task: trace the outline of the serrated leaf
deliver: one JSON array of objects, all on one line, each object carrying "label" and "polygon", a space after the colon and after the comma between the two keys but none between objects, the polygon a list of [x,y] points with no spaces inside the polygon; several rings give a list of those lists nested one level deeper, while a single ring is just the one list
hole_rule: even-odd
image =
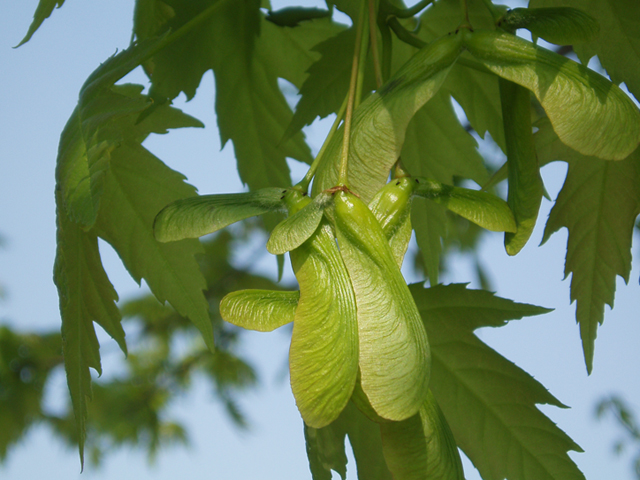
[{"label": "serrated leaf", "polygon": [[362,388],[376,412],[385,419],[402,420],[411,416],[417,412],[427,395],[430,362],[428,341],[417,312],[381,227],[369,209],[354,194],[338,191],[334,196],[334,204],[327,210],[334,227],[341,255],[347,268],[356,297],[358,331],[360,346],[359,358]]},{"label": "serrated leaf", "polygon": [[293,322],[300,295],[300,291],[282,291],[260,290],[237,290],[226,295],[220,302],[220,315],[226,321],[242,328],[263,332],[270,332],[288,323]]},{"label": "serrated leaf", "polygon": [[[301,97],[297,105],[292,119],[284,135],[283,140],[289,139],[306,125],[310,125],[317,117],[323,118],[339,110],[348,92],[351,73],[353,50],[355,43],[355,28],[350,28],[341,31],[313,47],[313,53],[320,53],[320,58],[316,61],[306,70],[307,78],[300,88],[299,93]],[[368,92],[374,89],[374,82],[372,73],[370,68],[365,73],[363,91]],[[366,65],[370,67],[370,63]]]},{"label": "serrated leaf", "polygon": [[288,217],[274,228],[267,243],[267,250],[274,255],[279,255],[295,249],[308,239],[317,229],[323,216],[324,209],[330,197],[326,194],[320,194],[304,207]]},{"label": "serrated leaf", "polygon": [[532,377],[479,340],[473,333],[475,329],[488,326],[497,327],[504,325],[510,320],[549,312],[545,308],[522,304],[496,297],[490,292],[466,289],[464,285],[440,285],[426,289],[415,283],[410,288],[423,319],[432,345],[433,369],[430,387],[444,413],[458,444],[486,480],[501,480],[505,478],[517,478],[523,480],[562,480],[585,479],[567,454],[568,450],[582,451],[579,447],[549,419],[536,408],[536,404],[563,405]]},{"label": "serrated leaf", "polygon": [[95,222],[104,185],[104,176],[109,167],[110,155],[122,140],[122,131],[117,124],[120,119],[136,115],[148,107],[148,100],[140,95],[132,95],[130,89],[139,87],[114,86],[114,83],[139,65],[162,39],[153,38],[139,44],[135,44],[107,60],[90,75],[80,91],[78,104],[67,123],[61,135],[57,165],[57,183],[62,192],[65,210],[73,220],[87,227],[92,226]]},{"label": "serrated leaf", "polygon": [[171,203],[163,208],[155,218],[153,226],[155,237],[161,242],[169,242],[189,238],[196,238],[219,230],[238,221],[270,212],[284,209],[283,197],[286,190],[273,187],[245,193],[205,195],[181,199]]},{"label": "serrated leaf", "polygon": [[560,6],[574,7],[589,12],[598,22],[600,26],[600,35],[592,41],[574,46],[577,53],[582,63],[586,64],[592,56],[597,55],[601,63],[614,83],[619,84],[624,82],[635,97],[640,99],[640,40],[637,33],[640,29],[640,11],[635,0],[531,0],[530,7],[549,7]]},{"label": "serrated leaf", "polygon": [[[575,62],[507,33],[477,30],[463,33],[465,45],[474,57],[495,74],[531,90],[539,101],[550,119],[555,131],[563,142],[583,154],[611,160],[621,160],[634,151],[640,142],[640,111],[626,94],[618,87],[600,75]],[[619,125],[627,125],[622,131]]]},{"label": "serrated leaf", "polygon": [[120,323],[121,316],[116,304],[118,297],[102,266],[95,233],[86,232],[77,224],[69,220],[62,206],[63,200],[59,191],[56,195],[57,211],[57,247],[54,271],[54,281],[58,290],[62,323],[63,352],[68,385],[75,417],[78,443],[81,463],[84,464],[84,448],[87,412],[87,400],[91,398],[91,378],[89,369],[93,368],[101,375],[101,367],[98,341],[93,324],[94,320],[117,341],[121,349],[126,353],[125,335]]},{"label": "serrated leaf", "polygon": [[[351,136],[348,163],[348,181],[350,189],[362,197],[363,202],[368,203],[387,180],[390,168],[395,164],[401,152],[407,126],[415,113],[436,94],[450,67],[461,53],[459,35],[450,35],[433,42],[416,53],[379,91],[372,95],[355,110]],[[334,186],[337,182],[343,130],[339,129],[333,138],[320,162],[313,185],[314,194]]]},{"label": "serrated leaf", "polygon": [[429,199],[443,206],[451,211],[484,228],[491,231],[497,231],[514,232],[516,228],[512,212],[506,202],[493,194],[444,184],[430,179],[422,178],[417,178],[419,185],[416,189],[416,195]]},{"label": "serrated leaf", "polygon": [[347,470],[347,460],[345,450],[345,437],[348,436],[356,462],[359,480],[392,480],[392,476],[386,465],[382,451],[382,446],[379,425],[368,419],[355,407],[353,403],[349,402],[336,421],[330,425],[321,429],[315,429],[305,426],[305,437],[307,444],[307,449],[313,480],[327,480],[331,478],[330,470],[338,472],[344,480]]},{"label": "serrated leaf", "polygon": [[320,55],[313,47],[344,30],[344,26],[333,22],[327,18],[304,22],[293,28],[279,27],[268,21],[262,21],[260,32],[260,39],[256,45],[256,54],[262,59],[270,74],[287,80],[300,89],[308,76],[307,69],[319,59]]},{"label": "serrated leaf", "polygon": [[104,193],[96,227],[98,234],[114,247],[131,275],[138,283],[143,278],[160,302],[168,301],[180,314],[189,318],[200,331],[208,347],[214,350],[213,331],[208,312],[208,304],[203,294],[206,284],[193,254],[203,252],[198,240],[185,240],[178,243],[163,244],[156,241],[153,234],[153,222],[156,212],[168,203],[178,198],[195,194],[195,189],[184,183],[184,177],[170,169],[137,143],[125,141],[112,155],[111,165],[106,177]]},{"label": "serrated leaf", "polygon": [[[414,176],[425,176],[449,184],[453,183],[454,177],[470,178],[481,184],[488,176],[481,157],[477,150],[477,143],[462,127],[453,109],[449,96],[441,93],[429,101],[414,117],[407,128],[405,143],[402,150],[402,162]],[[427,202],[417,201],[413,203],[412,222],[416,232],[416,239],[421,251],[431,283],[437,284],[443,238],[447,236],[446,210]]]},{"label": "serrated leaf", "polygon": [[[502,130],[502,121],[497,78],[487,71],[483,72],[471,67],[468,62],[469,54],[463,54],[458,62],[454,64],[441,91],[450,93],[464,110],[467,118],[471,125],[481,138],[485,138],[485,133],[489,132],[496,143],[504,150],[504,136]],[[456,29],[460,23],[462,14],[460,2],[456,0],[441,0],[432,4],[422,15],[420,19],[421,28],[419,34],[422,39],[429,41]],[[468,3],[470,23],[476,28],[494,28],[494,21],[488,9],[480,2]],[[448,179],[437,178],[438,180],[450,183]]]},{"label": "serrated leaf", "polygon": [[33,20],[29,27],[27,34],[16,47],[16,48],[28,42],[41,25],[51,14],[55,8],[59,8],[63,5],[65,0],[40,0],[36,9]]},{"label": "serrated leaf", "polygon": [[550,43],[561,45],[567,45],[589,41],[596,37],[599,31],[599,24],[592,16],[577,8],[561,7],[553,7],[549,8],[515,8],[507,11],[498,25],[511,32],[517,29],[524,28],[530,31],[534,37],[539,37]]},{"label": "serrated leaf", "polygon": [[432,393],[430,393],[417,415],[401,422],[386,422],[380,424],[384,457],[389,468],[393,475],[394,480],[464,480],[463,468],[455,439]]},{"label": "serrated leaf", "polygon": [[191,99],[205,72],[213,68],[216,82],[216,110],[222,146],[229,140],[233,141],[240,177],[252,190],[275,186],[286,186],[290,184],[289,169],[284,158],[289,157],[307,162],[311,162],[311,155],[302,133],[283,145],[278,144],[293,115],[278,85],[276,76],[265,58],[260,55],[265,49],[255,50],[255,40],[260,30],[262,15],[259,0],[215,2],[208,0],[196,2],[181,0],[172,3],[172,13],[159,19],[146,16],[137,16],[134,30],[139,37],[154,32],[175,31],[189,22],[195,26],[186,34],[157,53],[146,65],[151,77],[153,95],[173,99],[182,91]]},{"label": "serrated leaf", "polygon": [[540,129],[536,135],[539,139],[538,156],[545,162],[561,159],[568,162],[569,168],[566,179],[548,219],[542,243],[563,226],[569,230],[565,268],[565,277],[572,273],[571,286],[571,301],[577,301],[576,318],[579,324],[587,370],[591,373],[598,325],[603,323],[605,304],[613,307],[617,275],[628,281],[631,267],[631,245],[634,223],[640,211],[640,148],[623,161],[613,163],[579,154],[560,142],[548,125],[539,124]]}]

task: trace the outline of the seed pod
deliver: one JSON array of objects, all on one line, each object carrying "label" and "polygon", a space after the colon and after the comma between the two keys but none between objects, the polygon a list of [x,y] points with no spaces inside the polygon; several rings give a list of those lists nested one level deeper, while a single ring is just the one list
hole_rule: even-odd
[{"label": "seed pod", "polygon": [[532,91],[546,112],[557,135],[563,143],[583,154],[610,160],[622,160],[634,151],[640,142],[640,112],[631,99],[616,85],[585,66],[505,32],[477,30],[473,32],[464,30],[462,32],[465,48],[487,68],[497,75]]},{"label": "seed pod", "polygon": [[423,479],[454,480],[464,480],[464,473],[457,445],[449,426],[431,391],[417,414],[412,417],[401,422],[387,422],[380,425],[382,439],[383,453],[386,463],[394,478],[400,480],[419,480]]},{"label": "seed pod", "polygon": [[272,211],[284,210],[285,206],[283,201],[286,190],[279,188],[265,188],[253,192],[233,194],[206,195],[187,198],[176,201],[168,205],[158,213],[154,221],[154,234],[156,239],[161,242],[175,241],[186,238],[196,238],[216,231],[238,221]]},{"label": "seed pod", "polygon": [[[333,233],[328,223],[324,219],[311,237],[290,253],[293,269],[300,287],[300,298],[295,313],[290,352],[290,370],[292,390],[298,407],[306,424],[320,429],[336,419],[350,398],[356,379],[358,368],[358,329],[356,321],[356,302],[350,279],[335,242]],[[286,195],[285,200],[292,211],[308,203],[309,199],[296,190],[290,190]]]},{"label": "seed pod", "polygon": [[434,180],[421,177],[414,177],[415,184],[415,194],[433,201],[442,205],[451,211],[476,224],[490,231],[497,231],[516,232],[516,226],[513,214],[507,203],[500,198],[487,192],[479,191],[443,184]]},{"label": "seed pod", "polygon": [[379,190],[369,204],[369,208],[380,225],[398,266],[401,267],[411,237],[412,229],[410,217],[412,196],[414,189],[414,183],[408,176],[392,180]]},{"label": "seed pod", "polygon": [[514,215],[517,229],[515,233],[505,233],[505,247],[508,255],[515,255],[523,248],[533,231],[537,218],[544,190],[533,140],[530,106],[530,95],[528,90],[514,83],[500,78],[499,85],[500,89],[507,155],[508,175],[508,196],[507,201]]},{"label": "seed pod", "polygon": [[360,348],[360,367],[362,388],[377,414],[387,419],[399,421],[414,415],[426,399],[430,370],[430,352],[427,338],[421,318],[380,226],[367,206],[349,191],[337,190],[334,194],[334,201],[327,211],[336,233],[341,255],[347,268],[355,294],[357,309],[357,319]]},{"label": "seed pod", "polygon": [[265,332],[271,331],[293,321],[300,296],[300,291],[274,291],[252,289],[235,291],[228,294],[221,300],[219,309],[221,317],[226,321],[234,325],[250,330]]}]

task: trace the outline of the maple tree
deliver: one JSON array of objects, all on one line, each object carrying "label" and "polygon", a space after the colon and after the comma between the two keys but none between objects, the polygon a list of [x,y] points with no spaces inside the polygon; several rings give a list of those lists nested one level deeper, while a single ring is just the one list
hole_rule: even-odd
[{"label": "maple tree", "polygon": [[[296,8],[274,11],[258,0],[136,1],[133,44],[101,64],[83,84],[77,105],[61,135],[56,171],[57,251],[54,279],[60,295],[62,356],[57,354],[58,335],[30,337],[1,330],[2,353],[9,359],[22,344],[30,344],[32,368],[41,376],[27,389],[15,378],[17,393],[4,421],[12,425],[0,445],[2,456],[26,427],[23,397],[37,407],[48,371],[64,362],[73,407],[66,418],[47,418],[63,436],[78,444],[82,462],[87,431],[115,443],[136,442],[142,430],[149,433],[149,451],[153,453],[162,442],[185,438],[179,425],[161,421],[158,413],[171,395],[165,383],[184,384],[195,370],[206,371],[235,421],[244,421],[234,402],[237,391],[256,381],[252,368],[232,349],[241,333],[228,324],[265,331],[293,322],[290,363],[292,388],[303,419],[312,478],[331,478],[331,469],[346,476],[345,436],[353,448],[360,478],[464,478],[457,447],[464,451],[485,479],[584,479],[567,452],[581,448],[549,420],[535,404],[563,405],[536,380],[478,339],[473,331],[548,311],[460,285],[438,285],[440,266],[461,217],[481,227],[468,230],[472,245],[485,229],[505,232],[505,251],[514,256],[525,245],[536,222],[544,188],[538,169],[557,160],[569,163],[567,177],[546,224],[544,240],[563,227],[569,229],[566,264],[588,372],[592,370],[596,335],[606,305],[613,306],[616,276],[629,280],[632,232],[640,207],[640,111],[618,85],[624,82],[631,95],[639,97],[640,59],[633,48],[639,13],[625,3],[531,0],[528,9],[508,9],[485,0],[421,1],[409,8],[396,1],[335,0],[324,9]],[[192,99],[205,71],[215,72],[218,127],[222,143],[232,141],[239,173],[249,192],[201,195],[141,144],[150,134],[203,125],[170,105],[181,92]],[[264,221],[246,228],[265,228],[271,236],[266,248],[275,255],[290,253],[300,292],[230,266],[227,257],[231,233],[201,242],[197,238],[259,214]],[[141,319],[154,348],[128,354],[131,378],[154,378],[143,397],[128,383],[115,381],[92,387],[90,369],[102,372],[95,321],[127,352],[123,316]],[[118,307],[118,296],[102,266],[98,246],[99,237],[113,246],[133,279],[146,282],[154,296]],[[172,334],[195,325],[206,344],[160,369],[157,358],[166,359]],[[405,284],[399,269],[413,230],[429,287]],[[301,128],[332,113],[337,117],[325,144],[314,159]],[[505,166],[490,172],[469,131],[491,136],[508,157]],[[552,44],[571,45],[581,64],[513,35],[522,27]],[[101,401],[140,411],[140,419],[113,424],[118,412],[101,418]],[[62,1],[41,0],[23,44]],[[287,157],[310,165],[307,175],[292,186]],[[117,82],[139,66],[147,73],[150,87]],[[302,97],[292,110],[277,80],[293,83]],[[609,79],[583,67],[596,54]],[[349,15],[350,27],[331,18],[335,8]],[[452,97],[463,109],[469,125],[462,124],[452,105]],[[504,202],[494,187],[506,179],[509,189]],[[463,188],[467,180],[482,189]]]}]

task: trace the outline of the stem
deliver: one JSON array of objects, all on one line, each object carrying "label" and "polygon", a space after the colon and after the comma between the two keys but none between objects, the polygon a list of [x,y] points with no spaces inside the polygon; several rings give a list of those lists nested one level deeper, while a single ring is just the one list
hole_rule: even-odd
[{"label": "stem", "polygon": [[322,146],[316,157],[304,177],[296,186],[302,189],[306,192],[323,157],[328,147],[344,116],[346,110],[348,97],[346,97],[337,113],[337,116],[327,136],[324,141]]},{"label": "stem", "polygon": [[468,0],[461,0],[461,5],[464,15],[464,20],[458,27],[456,31],[458,31],[463,28],[473,31],[469,17]]},{"label": "stem", "polygon": [[376,86],[377,90],[383,85],[383,78],[377,42],[376,17],[375,4],[375,0],[369,0],[369,23],[370,43],[374,67]]},{"label": "stem", "polygon": [[388,24],[395,33],[398,39],[410,45],[420,49],[428,44],[402,26],[399,21],[396,17],[393,17],[388,20]]},{"label": "stem", "polygon": [[360,63],[360,55],[365,19],[365,2],[362,1],[358,24],[356,34],[356,41],[352,65],[350,83],[344,125],[344,132],[341,157],[339,171],[338,184],[347,186],[347,171],[349,150],[351,127],[357,84],[357,80]]},{"label": "stem", "polygon": [[399,18],[407,18],[411,17],[415,15],[425,8],[430,4],[434,2],[434,0],[422,0],[416,4],[412,7],[405,9],[399,9],[393,14]]}]

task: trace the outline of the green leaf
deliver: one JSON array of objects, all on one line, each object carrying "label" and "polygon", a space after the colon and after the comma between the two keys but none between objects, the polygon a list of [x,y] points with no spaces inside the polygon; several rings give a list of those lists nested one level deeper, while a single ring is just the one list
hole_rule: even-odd
[{"label": "green leaf", "polygon": [[[358,370],[359,348],[359,326],[360,316],[356,316],[356,301],[349,274],[337,246],[330,226],[326,219],[309,239],[290,253],[291,263],[300,287],[300,299],[295,314],[289,358],[291,386],[299,410],[306,424],[316,428],[324,427],[335,420],[348,402],[354,387]],[[292,201],[310,200],[295,190],[291,190]]]},{"label": "green leaf", "polygon": [[242,328],[263,332],[269,332],[293,321],[300,295],[300,291],[281,291],[259,290],[237,290],[226,295],[220,302],[220,315],[226,321]]},{"label": "green leaf", "polygon": [[479,340],[473,333],[476,328],[504,326],[509,320],[545,313],[550,310],[495,297],[491,292],[466,289],[464,285],[440,285],[426,289],[420,284],[416,284],[409,287],[422,317],[432,345],[433,367],[430,387],[448,422],[458,444],[486,480],[501,480],[505,478],[516,478],[524,480],[562,480],[585,479],[567,454],[568,450],[582,451],[579,447],[549,419],[536,408],[536,404],[563,405],[532,377]]},{"label": "green leaf", "polygon": [[334,205],[327,210],[335,230],[340,252],[347,268],[355,294],[357,306],[357,318],[360,347],[360,368],[362,388],[376,412],[384,418],[399,421],[414,415],[423,403],[427,395],[430,365],[429,344],[418,314],[392,252],[379,224],[367,207],[355,195],[338,190],[334,196]]},{"label": "green leaf", "polygon": [[385,422],[380,425],[383,449],[386,462],[395,480],[465,480],[461,461],[456,443],[452,433],[432,393],[430,393],[418,414],[401,422]]},{"label": "green leaf", "polygon": [[497,231],[514,232],[516,228],[512,212],[505,201],[490,193],[442,184],[434,180],[423,178],[416,178],[419,184],[415,191],[417,195],[431,200],[443,206],[451,211],[484,228],[491,231]]},{"label": "green leaf", "polygon": [[331,17],[331,11],[316,8],[294,7],[287,7],[274,11],[269,11],[266,17],[267,20],[281,27],[297,27],[303,22],[307,22],[313,19]]},{"label": "green leaf", "polygon": [[55,8],[59,8],[63,5],[65,0],[40,0],[36,9],[33,20],[26,35],[16,47],[16,48],[24,44],[30,40],[33,35],[41,25],[51,14]]},{"label": "green leaf", "polygon": [[566,45],[584,42],[595,38],[599,31],[599,24],[592,16],[577,8],[561,7],[554,7],[550,8],[515,8],[507,11],[497,25],[510,32],[523,28],[529,30],[533,36],[542,38],[548,42],[559,45]]},{"label": "green leaf", "polygon": [[179,243],[163,244],[156,241],[153,234],[153,221],[157,211],[175,199],[195,194],[195,189],[183,182],[184,177],[168,168],[163,163],[134,141],[125,141],[112,155],[111,166],[106,176],[105,189],[96,227],[98,234],[115,248],[131,276],[138,282],[144,278],[159,302],[169,301],[180,314],[189,318],[201,332],[208,347],[214,350],[213,331],[208,312],[208,304],[202,292],[206,284],[193,255],[203,251],[198,240],[185,240]]},{"label": "green leaf", "polygon": [[263,21],[260,30],[260,39],[255,46],[256,54],[262,61],[268,70],[268,74],[287,80],[300,89],[308,76],[307,69],[320,58],[320,54],[314,49],[315,46],[344,30],[344,26],[333,22],[328,17],[304,22],[294,28],[279,27],[268,21]]},{"label": "green leaf", "polygon": [[593,365],[594,347],[598,324],[604,322],[604,304],[613,307],[617,275],[628,281],[631,267],[631,245],[634,223],[640,211],[640,148],[623,161],[613,163],[582,155],[561,143],[547,125],[540,124],[540,129],[536,135],[539,139],[538,155],[542,161],[565,160],[569,165],[567,177],[548,219],[543,239],[543,243],[555,232],[565,226],[569,232],[564,276],[571,274],[571,301],[577,301],[576,317],[579,324],[587,370],[591,372]]},{"label": "green leaf", "polygon": [[[318,53],[322,56],[310,66],[307,71],[308,75],[299,92],[301,98],[297,104],[293,118],[284,135],[285,141],[301,130],[304,126],[309,125],[318,117],[323,118],[339,110],[348,92],[355,41],[355,28],[349,28],[342,31],[315,46],[312,51]],[[363,92],[369,92],[375,88],[372,72],[370,67],[365,73]]]},{"label": "green leaf", "polygon": [[162,39],[153,38],[139,44],[135,44],[107,60],[90,75],[80,91],[78,104],[67,123],[61,135],[57,164],[57,184],[63,195],[65,210],[73,220],[87,227],[92,226],[95,222],[104,185],[104,179],[109,166],[111,152],[119,145],[123,137],[122,129],[117,125],[121,118],[136,116],[149,106],[148,99],[134,92],[138,87],[141,92],[142,87],[126,86],[114,87],[114,83],[135,68]]},{"label": "green leaf", "polygon": [[[449,184],[453,183],[454,177],[470,178],[481,184],[488,176],[481,157],[477,150],[477,143],[462,127],[453,109],[449,95],[439,93],[417,112],[407,128],[405,143],[402,150],[402,160],[408,171],[417,176],[425,176]],[[443,238],[447,237],[446,213],[444,209],[429,202],[415,201],[413,205],[412,222],[416,232],[416,239],[426,266],[431,284],[437,284]]]},{"label": "green leaf", "polygon": [[525,88],[501,78],[500,83],[500,93],[506,145],[508,176],[508,194],[507,201],[513,213],[517,227],[516,231],[505,233],[504,241],[506,252],[510,255],[515,255],[522,249],[529,239],[535,226],[544,190],[533,139],[531,119],[531,101],[529,91]]},{"label": "green leaf", "polygon": [[322,219],[325,206],[330,199],[330,196],[326,194],[320,194],[304,207],[293,214],[276,226],[272,232],[267,244],[267,250],[271,253],[275,255],[283,254],[298,247],[310,237],[317,229]]},{"label": "green leaf", "polygon": [[[611,160],[621,160],[634,151],[640,142],[640,111],[626,94],[615,85],[600,75],[575,62],[507,33],[477,30],[473,32],[463,32],[464,43],[470,53],[486,67],[497,75],[531,90],[544,108],[557,134],[563,142],[581,153]],[[622,131],[619,125],[627,125]]]},{"label": "green leaf", "polygon": [[171,15],[154,16],[149,13],[137,16],[134,28],[137,37],[178,29],[186,24],[195,25],[187,33],[160,51],[146,64],[152,83],[152,95],[172,99],[183,91],[189,99],[193,97],[204,73],[213,68],[216,84],[216,110],[222,146],[229,140],[233,141],[240,177],[252,189],[290,185],[289,170],[285,160],[287,156],[306,162],[311,162],[311,155],[302,134],[298,134],[290,141],[280,145],[283,134],[292,117],[292,112],[278,86],[277,77],[268,63],[270,56],[265,59],[261,55],[269,46],[257,50],[254,45],[263,20],[259,0],[227,1],[200,0],[196,2],[189,0],[172,1]]},{"label": "green leaf", "polygon": [[91,376],[88,368],[93,368],[101,375],[101,367],[98,341],[93,324],[94,320],[115,340],[126,354],[125,334],[120,323],[121,316],[116,304],[118,297],[102,266],[96,233],[86,232],[77,224],[69,220],[63,208],[62,193],[56,192],[57,214],[57,248],[54,269],[54,281],[58,290],[62,323],[63,352],[68,385],[75,417],[79,450],[82,465],[84,461],[84,448],[87,412],[87,400],[91,398]]},{"label": "green leaf", "polygon": [[[435,41],[419,51],[379,91],[372,95],[355,110],[351,136],[348,164],[348,180],[350,189],[358,194],[366,204],[370,202],[374,195],[386,182],[390,169],[400,156],[407,126],[414,115],[423,105],[435,95],[446,76],[450,66],[454,63],[461,51],[460,35],[450,35]],[[341,145],[342,129],[338,129],[321,161],[314,181],[313,190],[314,194],[337,185]]]},{"label": "green leaf", "polygon": [[229,194],[204,195],[177,200],[166,206],[159,212],[155,219],[153,228],[156,239],[163,243],[188,238],[196,238],[219,230],[241,220],[270,212],[285,209],[283,200],[285,191],[281,188],[265,188],[253,192]]},{"label": "green leaf", "polygon": [[578,8],[588,12],[597,20],[600,26],[600,33],[598,37],[589,42],[577,45],[574,47],[582,63],[586,65],[592,56],[597,55],[601,63],[614,83],[619,84],[624,82],[636,98],[640,98],[640,40],[637,34],[640,28],[640,11],[635,0],[531,0],[530,7],[551,7],[559,5]]},{"label": "green leaf", "polygon": [[[469,54],[465,54],[452,66],[446,81],[442,86],[442,91],[451,94],[464,110],[467,118],[474,129],[483,139],[488,131],[496,143],[504,150],[504,136],[502,130],[502,121],[497,78],[486,70],[484,72],[472,67],[469,62],[470,58]],[[432,4],[420,17],[421,27],[419,34],[423,40],[430,41],[456,29],[460,23],[463,14],[458,0],[441,0]],[[494,21],[488,9],[480,2],[469,2],[469,17],[474,28],[494,28]],[[451,183],[449,179],[443,178],[436,178],[446,183]]]},{"label": "green leaf", "polygon": [[343,479],[346,478],[346,468],[347,460],[345,450],[345,437],[348,436],[356,462],[359,480],[392,480],[392,476],[388,469],[384,459],[379,425],[370,420],[357,409],[350,401],[336,421],[321,429],[314,429],[305,425],[305,438],[313,480],[330,480],[331,476],[330,471],[333,470],[339,473]]}]

